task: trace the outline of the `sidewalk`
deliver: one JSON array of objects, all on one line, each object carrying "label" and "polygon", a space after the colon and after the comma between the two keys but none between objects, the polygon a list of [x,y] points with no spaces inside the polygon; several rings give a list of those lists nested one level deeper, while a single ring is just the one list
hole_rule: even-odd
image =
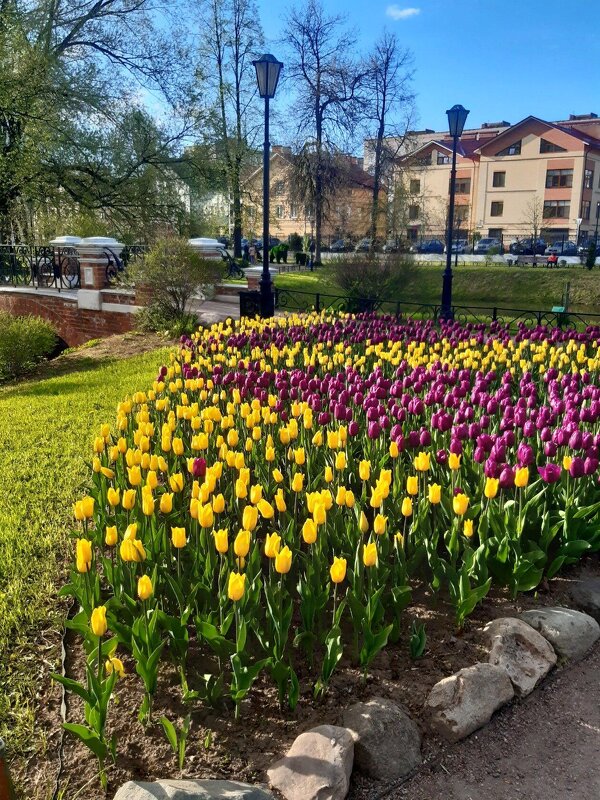
[{"label": "sidewalk", "polygon": [[522,702],[514,702],[496,715],[488,726],[461,743],[450,746],[403,785],[389,792],[382,786],[370,786],[359,793],[358,786],[350,796],[354,800],[471,800],[595,800],[600,796],[600,644],[596,646],[584,660],[555,673],[554,677]]}]

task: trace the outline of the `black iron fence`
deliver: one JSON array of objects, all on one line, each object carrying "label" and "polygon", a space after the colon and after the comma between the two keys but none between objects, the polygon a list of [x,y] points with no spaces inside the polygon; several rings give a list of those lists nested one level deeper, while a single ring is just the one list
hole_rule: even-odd
[{"label": "black iron fence", "polygon": [[81,285],[80,266],[77,250],[71,247],[62,247],[23,245],[0,245],[0,285],[27,286],[38,288],[75,289]]},{"label": "black iron fence", "polygon": [[[441,305],[399,300],[385,300],[355,297],[352,298],[321,293],[314,293],[275,288],[276,309],[282,311],[296,311],[303,312],[328,310],[353,313],[375,312],[392,315],[399,319],[440,321]],[[481,323],[488,324],[495,322],[512,328],[521,324],[528,327],[545,326],[579,329],[594,325],[600,326],[600,314],[570,311],[556,307],[552,310],[540,310],[509,308],[500,306],[452,305],[452,311],[454,320],[463,323]]]}]

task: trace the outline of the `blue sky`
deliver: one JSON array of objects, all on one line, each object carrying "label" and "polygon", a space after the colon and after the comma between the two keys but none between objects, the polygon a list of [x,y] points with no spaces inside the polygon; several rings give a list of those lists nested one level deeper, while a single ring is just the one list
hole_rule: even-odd
[{"label": "blue sky", "polygon": [[[398,33],[402,44],[413,51],[415,71],[414,88],[417,94],[418,127],[442,130],[448,125],[444,110],[459,102],[471,111],[466,127],[475,127],[485,121],[509,120],[512,124],[530,114],[552,120],[565,119],[572,113],[600,112],[600,1],[589,0],[415,0],[405,3],[392,0],[324,0],[327,12],[347,14],[349,23],[357,29],[359,47],[368,50],[384,27]],[[277,44],[288,3],[271,0],[258,0],[262,21],[271,51],[285,61],[282,45]]]}]

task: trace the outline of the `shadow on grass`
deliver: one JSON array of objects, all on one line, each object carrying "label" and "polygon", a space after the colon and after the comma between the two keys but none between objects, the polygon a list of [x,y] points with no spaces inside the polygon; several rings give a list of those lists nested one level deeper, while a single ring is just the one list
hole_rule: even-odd
[{"label": "shadow on grass", "polygon": [[55,395],[79,391],[77,386],[66,381],[58,382],[52,379],[77,373],[86,373],[101,369],[114,363],[120,359],[108,358],[99,359],[83,356],[79,358],[71,358],[60,363],[55,364],[48,362],[18,379],[4,382],[0,382],[0,396],[9,394],[16,390],[24,397],[28,396]]}]

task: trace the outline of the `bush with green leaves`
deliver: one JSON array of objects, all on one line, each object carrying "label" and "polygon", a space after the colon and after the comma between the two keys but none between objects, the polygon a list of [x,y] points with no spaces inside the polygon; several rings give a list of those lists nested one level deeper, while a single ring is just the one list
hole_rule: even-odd
[{"label": "bush with green leaves", "polygon": [[401,299],[415,265],[413,259],[403,254],[394,254],[383,258],[375,254],[368,254],[357,257],[344,257],[332,263],[332,274],[335,284],[350,301],[348,311],[366,311],[385,300],[397,300]]},{"label": "bush with green leaves", "polygon": [[590,241],[587,250],[585,266],[590,270],[595,266],[596,258],[596,248],[597,244],[595,239]]},{"label": "bush with green leaves", "polygon": [[50,354],[56,346],[58,339],[56,332],[50,323],[39,317],[31,315],[23,316],[14,316],[7,312],[0,312],[0,379],[19,377],[29,371]]},{"label": "bush with green leaves", "polygon": [[136,284],[146,286],[152,297],[152,305],[156,310],[156,315],[161,315],[167,326],[189,319],[191,302],[195,295],[219,281],[222,273],[222,263],[220,259],[212,259],[204,257],[183,238],[169,237],[157,241],[149,251],[136,259],[130,269],[131,277]]}]

